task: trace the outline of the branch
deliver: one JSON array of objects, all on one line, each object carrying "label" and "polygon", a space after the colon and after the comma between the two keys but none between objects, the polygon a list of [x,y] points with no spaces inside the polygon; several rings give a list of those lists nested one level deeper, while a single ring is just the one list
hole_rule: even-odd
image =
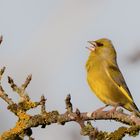
[{"label": "branch", "polygon": [[[140,120],[137,116],[126,114],[121,111],[113,111],[115,112],[107,111],[102,111],[98,110],[93,112],[85,112],[81,113],[79,109],[76,109],[76,111],[73,111],[73,106],[71,102],[71,97],[72,96],[68,95],[65,100],[66,108],[66,112],[65,112],[61,114],[57,111],[55,110],[51,111],[47,111],[46,108],[46,101],[47,101],[44,96],[41,96],[41,98],[39,102],[35,102],[31,100],[29,96],[26,92],[26,89],[29,84],[31,80],[31,75],[29,75],[21,86],[17,86],[14,81],[9,75],[8,78],[8,82],[13,90],[15,92],[19,95],[20,99],[19,103],[15,103],[11,98],[10,99],[0,84],[0,96],[8,105],[8,109],[18,117],[18,121],[16,123],[14,127],[0,135],[0,140],[14,140],[16,139],[23,140],[24,136],[28,136],[30,140],[34,138],[31,137],[32,133],[32,129],[33,127],[42,126],[42,128],[44,128],[48,125],[55,123],[63,125],[68,122],[77,122],[80,126],[81,130],[81,134],[85,136],[89,136],[90,140],[99,139],[106,139],[113,140],[114,138],[117,140],[122,139],[127,133],[131,136],[133,136],[138,135],[138,134],[140,130]],[[99,130],[92,125],[90,121],[92,120],[112,120],[117,121],[130,126],[128,127],[121,127],[116,130],[117,131],[111,132],[111,133]],[[27,111],[31,109],[35,109],[37,106],[41,106],[41,110],[39,114],[33,115],[27,113]],[[0,81],[5,70],[5,66],[0,72]]]}]

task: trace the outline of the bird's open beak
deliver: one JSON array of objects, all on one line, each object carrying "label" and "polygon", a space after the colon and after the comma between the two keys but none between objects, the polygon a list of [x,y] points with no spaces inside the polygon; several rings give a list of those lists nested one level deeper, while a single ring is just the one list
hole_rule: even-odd
[{"label": "bird's open beak", "polygon": [[91,46],[87,47],[85,47],[91,51],[95,51],[96,47],[97,47],[97,43],[94,41],[89,41],[87,42],[91,44]]}]

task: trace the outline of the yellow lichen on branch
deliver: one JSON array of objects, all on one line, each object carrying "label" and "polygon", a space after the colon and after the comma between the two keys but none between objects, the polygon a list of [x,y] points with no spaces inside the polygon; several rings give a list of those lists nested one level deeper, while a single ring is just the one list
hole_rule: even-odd
[{"label": "yellow lichen on branch", "polygon": [[[131,136],[135,136],[139,134],[140,128],[140,120],[137,116],[131,115],[126,114],[121,111],[114,111],[113,113],[109,111],[101,111],[87,112],[81,113],[79,109],[76,109],[74,113],[73,108],[73,106],[71,102],[71,98],[70,94],[66,97],[65,102],[66,106],[66,110],[67,111],[62,114],[55,110],[50,112],[49,113],[46,109],[46,100],[44,96],[41,96],[41,98],[39,102],[35,102],[31,100],[29,96],[26,92],[26,89],[29,84],[31,80],[31,75],[29,75],[26,79],[24,83],[19,87],[15,84],[13,79],[10,77],[8,77],[8,81],[13,91],[17,93],[21,99],[18,103],[16,103],[10,98],[8,96],[2,87],[2,85],[0,85],[0,96],[8,105],[8,109],[18,117],[18,121],[16,123],[14,127],[7,131],[3,132],[0,136],[0,140],[23,140],[25,135],[29,137],[29,139],[32,139],[31,134],[32,136],[32,129],[33,127],[42,126],[42,128],[44,128],[48,125],[55,123],[63,125],[68,122],[72,122],[70,121],[76,122],[80,125],[81,129],[81,134],[85,136],[89,136],[90,140],[97,139],[114,139],[119,140],[123,138],[127,133]],[[99,130],[92,125],[89,121],[92,120],[114,120],[128,125],[131,127],[121,127],[116,130],[113,132],[107,132]],[[28,114],[27,111],[31,109],[35,109],[37,106],[41,106],[41,112],[35,115]],[[5,70],[5,66],[0,72],[0,81]],[[87,123],[85,122],[88,121]]]}]

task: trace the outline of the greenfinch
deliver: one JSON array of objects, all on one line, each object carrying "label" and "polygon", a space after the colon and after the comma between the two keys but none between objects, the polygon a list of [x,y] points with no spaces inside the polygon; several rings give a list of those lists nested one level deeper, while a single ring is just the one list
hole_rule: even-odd
[{"label": "greenfinch", "polygon": [[87,48],[90,50],[90,54],[86,63],[87,76],[87,80],[89,85],[91,89],[100,100],[106,104],[106,106],[109,105],[116,107],[120,106],[126,109],[131,112],[135,112],[138,116],[139,115],[139,111],[138,108],[134,102],[133,98],[127,86],[123,76],[118,66],[116,58],[117,58],[116,52],[111,41],[109,39],[103,38],[95,41],[88,41],[91,45],[91,46]]}]

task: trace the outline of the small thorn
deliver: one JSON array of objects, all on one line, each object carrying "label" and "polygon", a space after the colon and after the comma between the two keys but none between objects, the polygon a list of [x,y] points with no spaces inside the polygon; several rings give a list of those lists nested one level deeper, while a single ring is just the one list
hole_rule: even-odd
[{"label": "small thorn", "polygon": [[77,116],[81,116],[79,115],[81,114],[79,109],[77,107],[76,112]]},{"label": "small thorn", "polygon": [[0,44],[1,44],[3,40],[3,36],[1,34],[0,39]]}]

